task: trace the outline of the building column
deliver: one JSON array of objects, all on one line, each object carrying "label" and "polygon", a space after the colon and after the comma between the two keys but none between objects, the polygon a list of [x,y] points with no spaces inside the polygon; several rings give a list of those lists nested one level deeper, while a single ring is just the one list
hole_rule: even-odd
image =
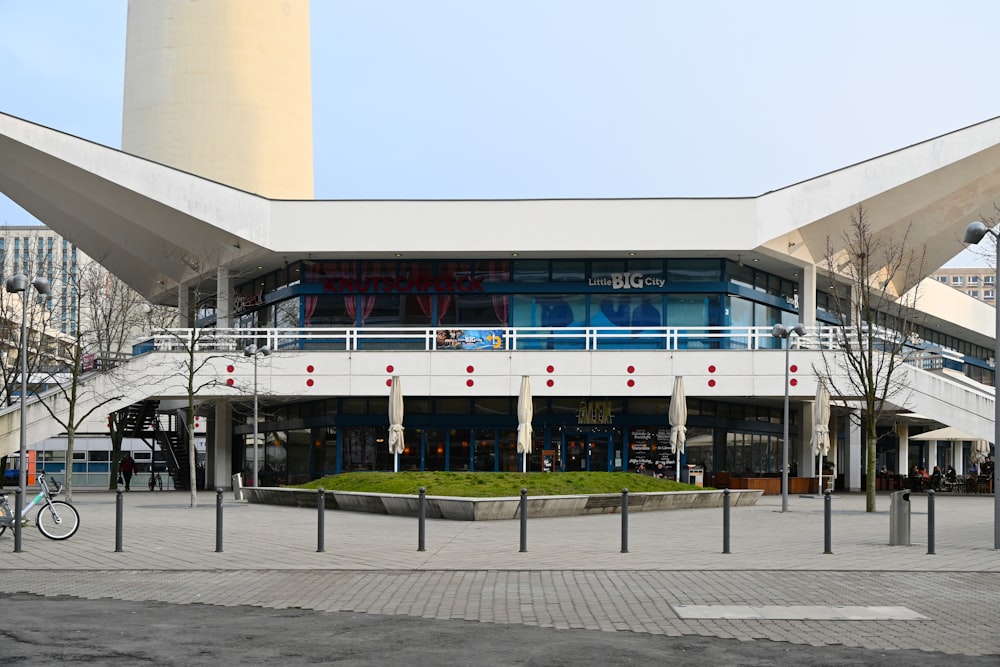
[{"label": "building column", "polygon": [[815,478],[817,474],[816,467],[816,457],[813,445],[813,438],[815,430],[815,421],[813,413],[813,402],[802,403],[800,424],[799,443],[797,454],[794,458],[798,465],[798,477]]},{"label": "building column", "polygon": [[860,410],[852,410],[852,417],[848,419],[848,441],[845,462],[845,485],[850,492],[858,492],[862,491],[861,478],[863,460],[864,442],[863,431],[858,419]]},{"label": "building column", "polygon": [[965,474],[964,467],[964,441],[953,441],[952,458],[952,465],[959,476]]},{"label": "building column", "polygon": [[936,440],[928,441],[928,450],[927,459],[925,462],[924,467],[928,474],[931,474],[935,465],[937,465],[937,455],[938,443]]},{"label": "building column", "polygon": [[897,450],[897,467],[896,474],[905,476],[909,474],[908,450],[909,446],[908,439],[909,426],[907,422],[898,422],[896,425],[896,433],[898,441]]},{"label": "building column", "polygon": [[233,328],[233,322],[231,306],[231,291],[232,293],[231,278],[227,267],[219,267],[217,271],[216,312],[216,328]]},{"label": "building column", "polygon": [[816,276],[816,266],[810,263],[808,266],[801,268],[802,276],[799,298],[799,321],[808,328],[813,328],[816,324],[816,285],[817,281]]},{"label": "building column", "polygon": [[186,285],[178,285],[177,323],[178,328],[187,328],[191,326],[190,319],[190,293]]},{"label": "building column", "polygon": [[227,489],[232,489],[233,454],[232,449],[232,408],[230,402],[216,401],[214,413],[211,419],[212,423],[206,432],[206,483],[209,489],[220,487]]}]

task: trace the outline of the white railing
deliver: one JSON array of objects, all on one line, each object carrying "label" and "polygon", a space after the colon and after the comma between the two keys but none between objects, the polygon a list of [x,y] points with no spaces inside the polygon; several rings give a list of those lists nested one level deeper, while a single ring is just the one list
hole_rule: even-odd
[{"label": "white railing", "polygon": [[[152,351],[182,351],[192,348],[199,351],[240,351],[248,344],[267,345],[273,350],[322,350],[349,351],[406,349],[425,351],[464,349],[492,349],[506,351],[548,349],[583,350],[587,351],[632,349],[689,350],[701,349],[738,350],[782,349],[782,341],[772,336],[771,327],[732,327],[534,327],[465,329],[401,327],[385,328],[341,328],[167,329],[152,332],[134,347],[136,355]],[[793,349],[838,349],[843,339],[839,328],[822,327],[792,339]]]}]

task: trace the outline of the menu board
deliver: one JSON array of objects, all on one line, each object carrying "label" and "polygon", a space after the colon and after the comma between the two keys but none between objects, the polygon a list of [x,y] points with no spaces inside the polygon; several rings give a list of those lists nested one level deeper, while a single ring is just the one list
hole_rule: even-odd
[{"label": "menu board", "polygon": [[647,470],[655,469],[656,464],[661,463],[673,473],[675,464],[675,455],[671,452],[670,439],[670,429],[666,427],[661,428],[654,427],[650,428],[632,428],[629,433],[629,469],[634,470],[644,464]]}]

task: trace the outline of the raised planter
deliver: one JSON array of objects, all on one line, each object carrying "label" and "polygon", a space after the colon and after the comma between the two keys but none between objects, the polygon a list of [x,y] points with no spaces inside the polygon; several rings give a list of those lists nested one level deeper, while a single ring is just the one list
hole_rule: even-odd
[{"label": "raised planter", "polygon": [[[520,497],[470,498],[427,495],[425,511],[427,517],[462,521],[507,520],[519,518]],[[528,496],[528,516],[545,517],[617,513],[621,512],[621,494],[600,494],[596,495]],[[325,491],[324,508],[340,510],[404,516],[417,516],[419,496],[335,491]],[[719,507],[723,504],[723,491],[719,490],[629,493],[629,512]],[[266,487],[243,487],[242,492],[248,502],[313,508],[317,507],[318,492],[314,490]],[[731,490],[730,506],[754,505],[762,494],[761,490]]]}]

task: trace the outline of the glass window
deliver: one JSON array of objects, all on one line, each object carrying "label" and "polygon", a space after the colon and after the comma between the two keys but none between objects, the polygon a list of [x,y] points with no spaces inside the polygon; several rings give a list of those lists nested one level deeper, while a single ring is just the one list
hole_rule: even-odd
[{"label": "glass window", "polygon": [[583,282],[585,279],[585,262],[581,260],[560,260],[551,262],[552,269],[551,282]]},{"label": "glass window", "polygon": [[581,294],[566,294],[562,295],[514,295],[513,326],[518,327],[553,327],[582,326],[586,320],[587,306],[586,296]]},{"label": "glass window", "polygon": [[669,283],[684,282],[714,282],[722,280],[722,261],[717,259],[672,259],[667,261],[667,278]]},{"label": "glass window", "polygon": [[984,290],[983,298],[989,300],[990,300],[994,299],[994,290]]},{"label": "glass window", "polygon": [[477,293],[471,294],[442,295],[438,296],[438,311],[445,310],[439,320],[441,324],[468,326],[506,327],[509,316],[509,295]]},{"label": "glass window", "polygon": [[591,263],[591,272],[590,274],[592,278],[608,278],[613,273],[623,273],[626,269],[626,264],[625,260],[596,260]]},{"label": "glass window", "polygon": [[627,271],[634,273],[641,273],[647,277],[655,277],[662,278],[664,275],[664,261],[661,259],[630,259],[627,263]]},{"label": "glass window", "polygon": [[995,280],[995,276],[989,275],[985,276],[984,277],[984,283],[987,284],[994,284]]},{"label": "glass window", "polygon": [[969,284],[978,284],[979,282],[979,276],[969,276],[968,279]]},{"label": "glass window", "polygon": [[962,284],[962,277],[960,276],[952,276],[951,280],[952,284]]},{"label": "glass window", "polygon": [[355,317],[348,313],[347,301],[350,301],[352,306],[356,306],[357,297],[353,296],[332,295],[302,296],[305,303],[304,327],[332,327],[339,326],[354,327],[356,322]]},{"label": "glass window", "polygon": [[524,260],[513,262],[514,282],[523,283],[547,283],[549,279],[548,262],[544,260]]},{"label": "glass window", "polygon": [[969,290],[969,295],[975,298],[979,298],[979,291],[977,290]]}]

